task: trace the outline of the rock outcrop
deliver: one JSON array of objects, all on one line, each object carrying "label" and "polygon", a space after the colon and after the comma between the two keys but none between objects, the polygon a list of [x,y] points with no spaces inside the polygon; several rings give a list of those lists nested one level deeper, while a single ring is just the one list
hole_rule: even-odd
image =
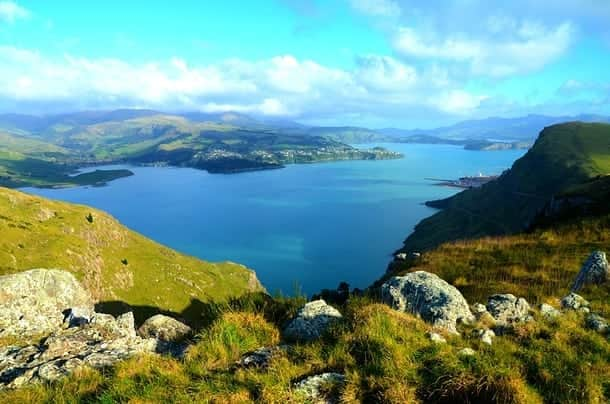
[{"label": "rock outcrop", "polygon": [[549,321],[553,321],[557,319],[561,314],[561,312],[550,305],[544,303],[540,305],[540,314],[545,320]]},{"label": "rock outcrop", "polygon": [[577,292],[584,286],[588,284],[600,284],[607,281],[610,277],[610,268],[605,253],[601,251],[596,251],[592,253],[584,264],[572,285],[571,292]]},{"label": "rock outcrop", "polygon": [[589,307],[590,303],[585,299],[581,296],[575,293],[571,293],[561,299],[561,307],[566,310],[576,310],[585,312],[589,312]]},{"label": "rock outcrop", "polygon": [[289,347],[286,345],[278,345],[280,346],[263,347],[251,352],[245,354],[235,363],[235,367],[240,368],[252,368],[267,369],[273,359],[287,351]]},{"label": "rock outcrop", "polygon": [[330,373],[330,372],[312,376],[311,376],[295,384],[295,391],[301,398],[305,398],[308,403],[317,404],[332,404],[340,402],[337,391],[341,386],[345,384],[345,376],[338,373]]},{"label": "rock outcrop", "polygon": [[434,274],[422,271],[418,271],[402,276],[392,278],[381,286],[381,297],[384,302],[397,310],[414,314],[434,325],[457,334],[456,325],[458,321],[469,322],[473,320],[473,316],[465,299],[456,288]]},{"label": "rock outcrop", "polygon": [[310,341],[319,338],[328,328],[332,323],[342,318],[341,313],[321,299],[310,302],[300,309],[296,316],[284,329],[283,334],[287,339],[297,341]]},{"label": "rock outcrop", "polygon": [[157,314],[147,319],[138,330],[139,335],[144,338],[155,338],[161,341],[168,342],[179,342],[191,334],[192,330],[189,326],[171,317],[160,314]]},{"label": "rock outcrop", "polygon": [[35,269],[11,275],[0,276],[0,337],[18,337],[24,340],[48,334],[61,327],[68,309],[75,307],[81,308],[83,312],[93,312],[93,301],[91,297],[71,273],[65,271],[44,269]]},{"label": "rock outcrop", "polygon": [[602,334],[610,333],[610,325],[606,319],[597,314],[589,313],[585,320],[586,327]]},{"label": "rock outcrop", "polygon": [[104,368],[140,353],[173,352],[167,341],[190,332],[190,328],[174,320],[154,318],[147,321],[143,338],[137,335],[132,312],[115,317],[109,314],[98,313],[94,311],[92,298],[68,271],[37,269],[0,277],[0,337],[10,337],[18,342],[19,346],[6,346],[0,349],[0,388],[15,388],[30,383],[55,381],[81,367]]},{"label": "rock outcrop", "polygon": [[116,318],[108,314],[94,313],[89,321],[78,326],[69,327],[69,322],[65,323],[68,328],[56,330],[41,343],[19,347],[11,346],[0,350],[0,388],[16,388],[28,383],[45,382],[53,381],[65,376],[82,367],[104,368],[140,353],[155,352],[157,347],[157,339],[142,339],[136,335],[132,313],[128,313]]},{"label": "rock outcrop", "polygon": [[488,311],[495,320],[497,329],[501,329],[509,327],[515,324],[531,320],[532,318],[529,313],[530,309],[530,306],[524,298],[518,298],[511,294],[497,294],[489,297],[486,307]]}]

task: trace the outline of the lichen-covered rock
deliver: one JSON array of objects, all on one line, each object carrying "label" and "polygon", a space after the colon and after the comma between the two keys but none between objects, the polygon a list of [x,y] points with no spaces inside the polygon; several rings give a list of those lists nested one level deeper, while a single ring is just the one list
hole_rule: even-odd
[{"label": "lichen-covered rock", "polygon": [[590,303],[585,299],[581,296],[575,293],[571,293],[561,299],[561,307],[566,310],[576,310],[580,311],[589,312],[589,307]]},{"label": "lichen-covered rock", "polygon": [[89,323],[93,315],[93,311],[89,308],[75,307],[67,310],[68,312],[64,320],[65,325],[69,328],[72,327],[79,327]]},{"label": "lichen-covered rock", "polygon": [[456,288],[434,274],[422,271],[418,271],[399,277],[394,277],[382,285],[381,290],[382,300],[397,310],[414,314],[434,325],[445,329],[451,332],[457,333],[456,324],[459,321],[472,322],[473,317],[466,300]]},{"label": "lichen-covered rock", "polygon": [[486,312],[487,314],[487,310],[486,306],[480,303],[476,303],[471,306],[471,310],[474,316],[478,319],[482,317]]},{"label": "lichen-covered rock", "polygon": [[530,306],[524,298],[518,298],[511,294],[497,294],[490,297],[486,306],[488,311],[494,319],[498,328],[504,328],[509,327],[517,323],[523,322],[531,320],[531,317],[529,313]]},{"label": "lichen-covered rock", "polygon": [[251,352],[244,354],[235,364],[236,367],[241,368],[259,368],[264,369],[268,368],[272,360],[289,349],[287,345],[279,345],[281,346],[263,347]]},{"label": "lichen-covered rock", "polygon": [[556,320],[561,314],[561,312],[550,305],[544,303],[540,305],[540,314],[545,320],[550,321]]},{"label": "lichen-covered rock", "polygon": [[323,300],[320,299],[306,304],[300,309],[296,316],[284,329],[283,333],[286,338],[290,340],[301,341],[310,341],[319,338],[328,328],[332,323],[342,318],[341,312],[329,305]]},{"label": "lichen-covered rock", "polygon": [[582,267],[573,284],[570,292],[577,292],[584,286],[588,284],[600,284],[607,281],[610,276],[610,271],[608,262],[605,253],[601,251],[594,251],[589,257]]},{"label": "lichen-covered rock", "polygon": [[159,314],[157,314],[147,319],[138,330],[139,335],[145,338],[155,338],[161,341],[170,342],[174,342],[182,340],[190,334],[191,334],[192,330],[189,326],[171,317]]},{"label": "lichen-covered rock", "polygon": [[585,323],[588,328],[594,330],[599,333],[605,334],[610,332],[610,325],[607,320],[597,314],[589,313],[586,318]]},{"label": "lichen-covered rock", "polygon": [[332,404],[339,402],[338,391],[345,383],[345,376],[338,373],[330,373],[330,372],[309,377],[295,384],[295,392],[298,397],[306,399],[308,403],[317,404]]},{"label": "lichen-covered rock", "polygon": [[496,336],[495,332],[493,330],[489,329],[479,329],[481,330],[476,330],[478,337],[481,341],[482,342],[488,345],[492,345],[493,340]]},{"label": "lichen-covered rock", "polygon": [[58,329],[45,339],[43,343],[21,347],[12,346],[0,350],[0,388],[16,388],[31,383],[54,381],[71,373],[76,369],[83,366],[98,368],[111,366],[120,361],[140,353],[155,352],[157,348],[157,339],[144,339],[137,336],[133,324],[133,315],[129,313],[117,319],[107,314],[94,313],[89,322],[76,327]]},{"label": "lichen-covered rock", "polygon": [[93,301],[90,295],[79,283],[71,273],[59,270],[39,269],[35,269],[15,274],[0,276],[0,337],[13,336],[25,339],[50,333],[62,326],[65,316],[65,311],[76,306],[93,312]]}]

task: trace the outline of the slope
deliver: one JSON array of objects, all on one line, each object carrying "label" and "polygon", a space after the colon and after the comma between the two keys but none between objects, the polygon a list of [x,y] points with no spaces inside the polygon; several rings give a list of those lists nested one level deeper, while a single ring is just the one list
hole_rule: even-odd
[{"label": "slope", "polygon": [[0,187],[0,274],[13,273],[33,268],[58,268],[70,271],[78,278],[99,302],[119,301],[135,306],[147,306],[180,313],[196,300],[203,302],[221,301],[250,291],[262,289],[253,272],[240,265],[228,262],[222,263],[210,263],[184,255],[154,242],[128,229],[106,213],[87,207],[49,200]]},{"label": "slope", "polygon": [[543,131],[533,147],[525,156],[515,162],[512,168],[495,181],[489,183],[480,188],[464,191],[450,198],[440,201],[428,202],[429,206],[436,207],[443,210],[417,224],[414,232],[406,240],[402,250],[407,251],[425,250],[448,241],[493,235],[512,234],[529,228],[544,210],[554,199],[579,187],[586,189],[585,185],[610,173],[610,124],[591,124],[574,122],[548,127]]}]

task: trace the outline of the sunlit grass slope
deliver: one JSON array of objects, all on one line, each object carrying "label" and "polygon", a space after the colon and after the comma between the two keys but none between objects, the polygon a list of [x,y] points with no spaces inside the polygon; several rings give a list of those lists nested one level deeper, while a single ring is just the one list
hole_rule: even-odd
[{"label": "sunlit grass slope", "polygon": [[408,251],[416,251],[433,247],[445,242],[454,240],[515,233],[527,229],[540,211],[553,197],[588,182],[597,177],[610,174],[610,124],[593,124],[573,122],[549,127],[543,130],[537,142],[525,156],[515,162],[512,168],[498,179],[480,188],[464,191],[446,200],[438,201],[432,205],[444,209],[417,225],[414,233],[406,239],[404,249]]},{"label": "sunlit grass slope", "polygon": [[88,207],[53,201],[0,187],[0,274],[7,274],[34,268],[58,268],[67,270],[75,274],[98,301],[121,301],[131,305],[150,306],[179,313],[188,308],[194,298],[204,302],[222,300],[242,294],[259,287],[254,274],[243,266],[232,263],[209,263],[177,252],[152,241],[125,227],[108,214]]}]

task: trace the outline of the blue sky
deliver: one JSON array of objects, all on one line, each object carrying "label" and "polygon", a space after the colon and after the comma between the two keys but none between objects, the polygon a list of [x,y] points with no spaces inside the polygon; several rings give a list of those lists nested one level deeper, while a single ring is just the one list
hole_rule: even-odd
[{"label": "blue sky", "polygon": [[313,124],[418,127],[437,126],[466,119],[530,114],[573,115],[583,113],[610,114],[610,0],[554,0],[552,8],[543,0],[514,0],[509,3],[485,0],[341,0],[163,1],[97,2],[0,0],[0,111],[42,113],[130,107],[215,112],[230,110],[260,116],[291,119]]}]

